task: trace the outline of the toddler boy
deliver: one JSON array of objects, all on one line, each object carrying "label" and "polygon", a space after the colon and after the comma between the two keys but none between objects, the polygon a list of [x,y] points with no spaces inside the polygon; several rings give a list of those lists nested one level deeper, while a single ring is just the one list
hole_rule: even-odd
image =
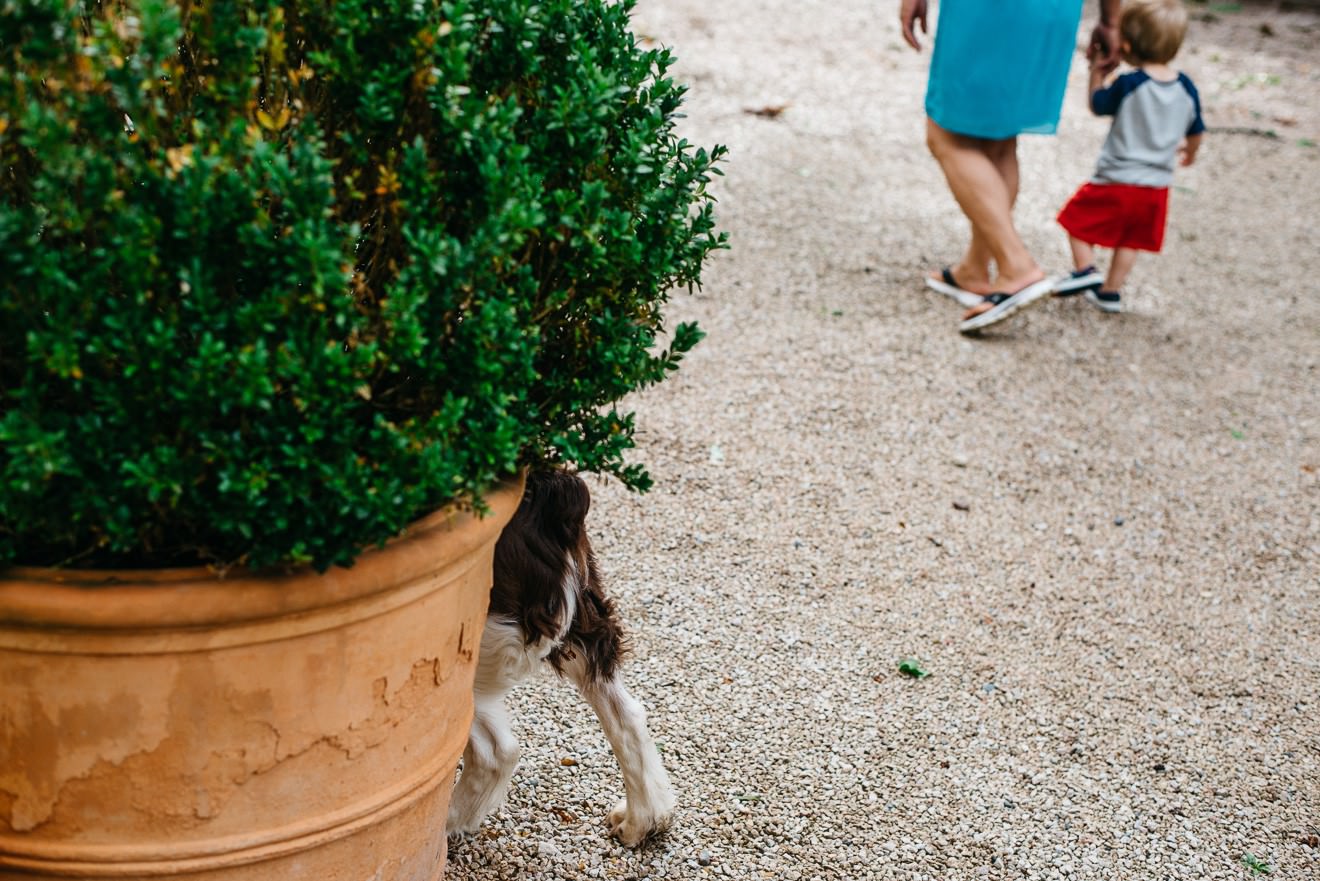
[{"label": "toddler boy", "polygon": [[[1068,295],[1084,292],[1091,304],[1106,312],[1121,312],[1121,289],[1140,251],[1161,251],[1167,216],[1168,190],[1178,158],[1184,167],[1193,164],[1204,129],[1198,92],[1188,76],[1169,67],[1185,36],[1189,19],[1181,0],[1129,0],[1123,5],[1119,25],[1122,59],[1137,69],[1103,85],[1116,66],[1101,67],[1094,49],[1088,54],[1091,64],[1088,90],[1093,113],[1114,118],[1090,182],[1084,184],[1058,214],[1058,221],[1068,233],[1076,270],[1056,285],[1055,294]],[[1095,246],[1114,249],[1108,273],[1102,276],[1095,266]]]}]

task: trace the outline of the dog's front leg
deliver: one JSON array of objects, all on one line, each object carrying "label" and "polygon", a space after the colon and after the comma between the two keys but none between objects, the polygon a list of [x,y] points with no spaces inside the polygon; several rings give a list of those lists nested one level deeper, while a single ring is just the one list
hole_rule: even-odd
[{"label": "dog's front leg", "polygon": [[453,793],[447,821],[447,831],[452,834],[475,832],[488,814],[502,803],[519,758],[519,747],[512,730],[502,692],[484,693],[479,690],[475,693],[475,713],[463,759],[463,770]]},{"label": "dog's front leg", "polygon": [[617,673],[606,680],[590,681],[580,658],[566,664],[564,670],[596,713],[622,772],[626,796],[608,816],[610,830],[625,846],[634,847],[650,836],[667,828],[671,821],[676,799],[654,742],[647,727],[645,709],[628,691]]}]

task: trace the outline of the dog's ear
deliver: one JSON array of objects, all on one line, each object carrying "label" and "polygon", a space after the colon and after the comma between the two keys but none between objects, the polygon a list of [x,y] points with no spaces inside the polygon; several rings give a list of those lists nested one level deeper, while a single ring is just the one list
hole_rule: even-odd
[{"label": "dog's ear", "polygon": [[567,549],[576,548],[580,543],[590,505],[590,494],[586,483],[576,474],[560,469],[531,472],[528,476],[524,501],[537,531]]},{"label": "dog's ear", "polygon": [[522,502],[496,543],[494,558],[494,575],[490,605],[491,614],[518,620],[526,645],[544,639],[561,639],[570,622],[562,620],[569,573],[579,573],[571,589],[576,593],[581,587],[576,582],[591,573],[590,546],[584,526],[591,498],[585,482],[570,472],[558,469],[529,472]]}]

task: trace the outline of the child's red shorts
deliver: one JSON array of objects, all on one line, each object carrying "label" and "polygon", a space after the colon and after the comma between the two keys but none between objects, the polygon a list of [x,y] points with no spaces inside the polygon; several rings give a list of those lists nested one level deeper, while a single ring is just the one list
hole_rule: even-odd
[{"label": "child's red shorts", "polygon": [[1059,212],[1057,220],[1070,235],[1092,245],[1108,248],[1120,247],[1155,252],[1161,251],[1166,226],[1168,195],[1168,188],[1106,183],[1085,183]]}]

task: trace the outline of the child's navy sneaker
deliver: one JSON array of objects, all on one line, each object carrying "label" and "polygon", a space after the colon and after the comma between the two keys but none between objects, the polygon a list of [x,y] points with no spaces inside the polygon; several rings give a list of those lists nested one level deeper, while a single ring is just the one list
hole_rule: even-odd
[{"label": "child's navy sneaker", "polygon": [[1117,313],[1122,311],[1120,292],[1095,289],[1085,291],[1086,299],[1099,310],[1109,313]]},{"label": "child's navy sneaker", "polygon": [[1103,276],[1093,265],[1080,269],[1074,270],[1066,276],[1061,277],[1055,284],[1053,292],[1055,296],[1073,296],[1088,290],[1092,291],[1099,290],[1104,280]]}]

